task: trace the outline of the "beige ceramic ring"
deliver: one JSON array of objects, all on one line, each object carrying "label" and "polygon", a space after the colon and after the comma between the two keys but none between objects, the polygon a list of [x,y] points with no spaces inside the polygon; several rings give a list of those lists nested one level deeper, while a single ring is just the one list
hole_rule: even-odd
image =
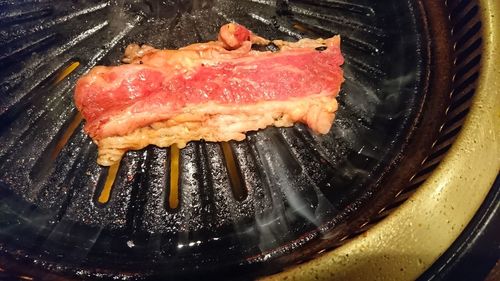
[{"label": "beige ceramic ring", "polygon": [[264,280],[414,280],[436,261],[460,234],[482,203],[500,169],[500,28],[500,1],[484,0],[480,2],[484,35],[482,62],[478,87],[468,116],[458,137],[442,162],[429,178],[409,199],[386,218],[361,235],[342,246],[310,261],[266,278]]}]

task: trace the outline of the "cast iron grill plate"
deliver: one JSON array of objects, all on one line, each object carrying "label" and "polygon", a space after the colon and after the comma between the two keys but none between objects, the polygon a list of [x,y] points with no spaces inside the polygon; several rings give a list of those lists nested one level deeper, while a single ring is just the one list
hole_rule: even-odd
[{"label": "cast iron grill plate", "polygon": [[[329,241],[330,245],[338,245],[376,220],[366,218],[360,210],[368,209],[377,194],[385,193],[404,199],[437,163],[459,128],[458,123],[466,114],[466,103],[473,93],[472,88],[455,100],[456,117],[447,123],[448,135],[439,140],[427,165],[406,190],[385,187],[384,180],[411,149],[430,151],[431,145],[408,146],[425,107],[435,99],[448,98],[428,96],[430,51],[425,17],[420,2],[410,1],[280,1],[255,0],[235,1],[146,1],[27,1],[0,2],[0,213],[0,246],[5,256],[69,276],[140,278],[163,275],[185,277],[238,270],[251,276],[278,271],[284,266],[307,258],[324,247],[318,240]],[[291,128],[271,128],[249,133],[246,141],[225,143],[193,142],[180,151],[178,163],[175,149],[153,147],[127,153],[113,176],[113,172],[96,164],[96,147],[85,134],[72,100],[75,81],[95,65],[117,65],[128,43],[146,43],[159,48],[178,48],[191,43],[215,39],[219,26],[234,20],[266,38],[292,40],[341,35],[346,80],[338,99],[340,104],[337,119],[330,133],[318,137],[301,124]],[[479,64],[479,55],[468,61],[480,45],[475,38],[480,26],[464,37],[461,61],[466,65],[457,74],[460,79],[477,79],[477,72],[470,71]],[[477,15],[477,7],[463,0],[455,9],[455,15],[469,10],[464,19]],[[426,112],[426,118],[442,120],[447,104],[441,104]],[[112,184],[109,199],[99,203],[107,182]],[[364,221],[347,232],[341,231],[349,221]],[[471,23],[457,16],[451,19],[466,28]],[[429,135],[436,135],[440,126],[427,127]],[[172,186],[172,177],[178,177],[178,185]],[[179,202],[174,206],[170,203],[172,196]],[[179,174],[171,170],[178,165]],[[230,157],[235,165],[227,165]],[[458,86],[457,93],[465,91]]]}]

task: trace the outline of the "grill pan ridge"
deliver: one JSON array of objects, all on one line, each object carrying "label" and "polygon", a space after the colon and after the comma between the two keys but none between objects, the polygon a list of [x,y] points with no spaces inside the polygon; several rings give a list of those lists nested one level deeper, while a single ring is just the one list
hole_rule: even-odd
[{"label": "grill pan ridge", "polygon": [[[2,1],[0,16],[0,142],[0,192],[3,203],[0,209],[0,246],[4,263],[14,260],[67,276],[110,278],[142,278],[160,275],[189,277],[212,272],[229,272],[236,268],[250,276],[273,272],[287,265],[309,259],[318,251],[341,245],[382,218],[411,194],[439,162],[456,135],[466,114],[478,74],[481,41],[477,6],[471,1],[447,2],[453,33],[450,41],[456,42],[453,84],[445,84],[438,98],[426,93],[438,84],[427,77],[434,50],[426,23],[427,2],[395,1],[388,6],[367,1],[248,1],[235,2],[229,1],[108,1],[87,1],[57,5],[44,1]],[[294,40],[301,38],[343,34],[346,82],[339,98],[341,108],[331,133],[324,137],[314,136],[303,125],[285,129],[272,128],[250,134],[245,142],[230,142],[228,151],[222,144],[199,142],[190,143],[179,155],[179,206],[169,209],[169,200],[173,150],[153,147],[127,154],[117,171],[108,202],[101,204],[98,200],[110,172],[95,163],[96,148],[84,134],[71,100],[75,80],[95,64],[117,64],[124,47],[131,42],[146,42],[157,47],[176,48],[193,42],[213,39],[219,25],[232,20],[245,24],[261,36]],[[224,149],[233,154],[245,196],[238,197],[228,169]],[[412,175],[399,176],[397,187],[386,183],[395,172],[395,166],[412,161]],[[423,159],[410,161],[405,157],[413,147],[419,147]],[[430,144],[411,140],[424,132],[433,136]],[[394,65],[386,56],[402,58],[402,64]],[[65,135],[69,138],[61,149],[58,145]],[[165,30],[168,36],[158,35],[158,30]],[[414,131],[418,124],[425,128]],[[449,75],[449,68],[440,71]]]}]

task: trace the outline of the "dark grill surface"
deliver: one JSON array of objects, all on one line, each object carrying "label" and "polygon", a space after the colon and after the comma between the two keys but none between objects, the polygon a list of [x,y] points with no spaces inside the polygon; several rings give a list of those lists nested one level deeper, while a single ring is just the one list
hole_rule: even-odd
[{"label": "dark grill surface", "polygon": [[[408,145],[421,118],[425,103],[436,105],[427,110],[428,119],[442,120],[446,106],[446,87],[428,97],[431,55],[422,3],[411,1],[287,1],[249,0],[241,1],[209,0],[173,1],[61,1],[20,1],[0,1],[0,210],[0,248],[4,256],[67,276],[134,278],[163,275],[182,277],[225,272],[227,278],[235,268],[249,276],[280,270],[284,266],[306,258],[325,247],[313,241],[323,240],[336,246],[367,224],[347,223],[366,221],[362,210],[371,207],[378,193],[392,197],[403,188],[382,184],[412,149],[428,151],[431,145]],[[160,48],[177,48],[191,43],[215,39],[219,26],[234,20],[266,38],[293,40],[341,35],[346,80],[339,97],[340,108],[332,130],[325,136],[314,135],[303,124],[290,128],[271,128],[249,133],[246,141],[225,143],[192,142],[183,150],[153,147],[127,153],[113,176],[113,170],[96,164],[96,147],[86,135],[72,100],[75,80],[96,65],[117,65],[128,43],[145,43]],[[439,125],[428,125],[429,136],[436,135]],[[111,189],[109,199],[104,195]]]}]

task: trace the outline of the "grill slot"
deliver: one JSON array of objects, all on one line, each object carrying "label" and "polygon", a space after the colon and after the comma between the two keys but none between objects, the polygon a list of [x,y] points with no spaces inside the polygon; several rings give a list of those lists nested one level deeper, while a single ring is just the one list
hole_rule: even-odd
[{"label": "grill slot", "polygon": [[235,156],[233,151],[229,143],[223,142],[221,146],[224,156],[227,171],[230,179],[233,195],[238,201],[243,201],[247,197],[248,193],[241,179],[240,174],[240,170],[235,160]]},{"label": "grill slot", "polygon": [[70,62],[69,66],[59,73],[55,79],[54,84],[56,84],[60,82],[74,71],[80,64],[81,63],[77,61],[74,61]]},{"label": "grill slot", "polygon": [[55,147],[52,151],[50,155],[51,160],[55,160],[55,159],[59,154],[75,131],[81,123],[83,119],[84,118],[80,115],[82,114],[77,113],[67,128],[63,135],[57,143]]},{"label": "grill slot", "polygon": [[[30,170],[29,177],[32,181],[37,182],[43,181],[49,175],[53,173],[58,168],[53,166],[57,158],[63,149],[67,146],[75,131],[79,130],[83,133],[83,129],[80,127],[82,119],[77,112],[73,118],[69,118],[70,122],[68,126],[63,126],[64,130],[63,132],[58,132],[56,136],[47,146],[40,155],[34,164],[32,169]],[[79,150],[78,146],[75,150]],[[84,143],[79,144],[84,146]]]},{"label": "grill slot", "polygon": [[179,165],[180,165],[179,160],[179,156],[180,152],[178,147],[175,144],[170,147],[170,177],[168,195],[168,203],[169,201],[168,207],[174,211],[179,205],[179,172],[180,174]]},{"label": "grill slot", "polygon": [[115,183],[117,173],[120,166],[119,162],[109,167],[104,182],[102,189],[98,192],[98,196],[97,199],[98,203],[105,204],[109,201],[114,183]]},{"label": "grill slot", "polygon": [[468,47],[460,51],[457,55],[456,64],[460,64],[463,63],[464,60],[469,57],[469,56],[472,52],[476,52],[479,53],[478,51],[482,43],[482,42],[481,38],[477,38]]},{"label": "grill slot", "polygon": [[479,22],[477,22],[471,27],[467,29],[466,29],[464,34],[461,34],[461,32],[457,32],[456,35],[461,39],[457,40],[457,41],[456,45],[460,48],[464,45],[476,34],[477,34],[481,27],[481,23]]},{"label": "grill slot", "polygon": [[460,32],[470,23],[470,19],[474,18],[477,14],[479,9],[477,6],[473,5],[469,5],[469,7],[463,10],[460,16],[461,18],[454,26],[453,32],[455,33],[455,34]]}]

